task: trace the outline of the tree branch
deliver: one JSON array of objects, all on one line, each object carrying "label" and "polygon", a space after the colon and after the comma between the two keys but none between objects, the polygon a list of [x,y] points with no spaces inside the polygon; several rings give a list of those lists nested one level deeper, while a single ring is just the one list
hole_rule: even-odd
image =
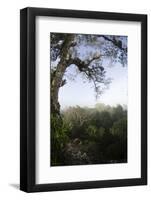
[{"label": "tree branch", "polygon": [[104,35],[101,35],[101,37],[102,37],[106,40],[111,42],[117,47],[121,50],[125,52],[123,53],[127,53],[127,48],[123,48],[122,46],[122,42],[121,41],[117,41],[115,38],[111,39],[108,37]]},{"label": "tree branch", "polygon": [[100,87],[98,84],[98,83],[102,83],[106,84],[105,73],[104,68],[100,65],[102,64],[98,63],[91,64],[93,61],[98,59],[102,56],[100,54],[98,55],[94,55],[90,60],[82,61],[81,59],[77,58],[71,59],[73,58],[71,58],[68,66],[72,64],[74,64],[78,67],[79,71],[84,73],[86,75],[87,79],[91,80],[93,82],[95,91],[96,93],[96,98],[101,94]]},{"label": "tree branch", "polygon": [[84,71],[84,69],[88,68],[89,65],[95,60],[99,59],[101,57],[100,53],[99,55],[94,55],[94,57],[93,58],[89,60],[83,61],[77,57],[77,58],[72,59],[71,57],[69,60],[69,64],[68,62],[69,65],[74,64],[77,66],[80,71]]}]

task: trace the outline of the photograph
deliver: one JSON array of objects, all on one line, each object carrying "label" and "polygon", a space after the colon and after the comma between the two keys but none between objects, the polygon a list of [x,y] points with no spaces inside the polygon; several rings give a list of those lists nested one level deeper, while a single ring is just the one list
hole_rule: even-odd
[{"label": "photograph", "polygon": [[127,59],[128,49],[128,36],[124,35],[101,35],[93,34],[71,33],[64,33],[50,32],[50,117],[50,167],[61,166],[84,165],[105,164],[124,163],[128,162],[127,148],[128,132],[127,128],[128,126],[128,64]]}]

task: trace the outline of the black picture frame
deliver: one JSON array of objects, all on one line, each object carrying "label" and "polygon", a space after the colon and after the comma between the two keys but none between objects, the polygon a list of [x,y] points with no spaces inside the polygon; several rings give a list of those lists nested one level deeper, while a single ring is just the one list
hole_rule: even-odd
[{"label": "black picture frame", "polygon": [[[70,10],[57,9],[39,8],[35,8],[30,7],[21,9],[20,14],[20,190],[27,192],[40,192],[49,191],[81,189],[97,188],[118,187],[124,186],[143,185],[147,185],[147,15],[139,14],[132,14],[116,13],[102,12]],[[114,20],[137,22],[141,22],[141,156],[141,178],[140,178],[109,180],[92,181],[63,183],[41,184],[36,184],[35,179],[35,173],[36,169],[35,156],[36,151],[35,148],[35,122],[35,103],[36,99],[35,90],[35,77],[36,79],[35,73],[36,69],[35,60],[35,20],[36,16],[50,16],[59,17],[78,18],[91,19]]]}]

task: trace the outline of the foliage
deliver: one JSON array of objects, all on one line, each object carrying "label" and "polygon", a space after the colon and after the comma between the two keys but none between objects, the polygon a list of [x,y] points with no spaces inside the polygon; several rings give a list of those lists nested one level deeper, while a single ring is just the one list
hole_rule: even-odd
[{"label": "foliage", "polygon": [[62,150],[68,141],[69,141],[70,127],[67,123],[58,116],[53,114],[52,113],[51,120],[51,159],[52,165],[59,165],[62,161],[63,163]]},{"label": "foliage", "polygon": [[113,163],[123,162],[127,162],[127,110],[119,105],[115,107],[107,106],[102,104],[98,104],[95,108],[79,107],[70,107],[67,109],[62,111],[61,118],[56,116],[52,115],[51,122],[51,143],[52,147],[51,164],[52,166],[61,165],[67,165],[90,164]]}]

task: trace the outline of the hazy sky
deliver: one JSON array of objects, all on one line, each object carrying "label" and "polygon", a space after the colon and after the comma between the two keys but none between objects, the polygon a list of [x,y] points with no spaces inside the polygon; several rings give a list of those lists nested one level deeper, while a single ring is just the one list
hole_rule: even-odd
[{"label": "hazy sky", "polygon": [[105,68],[106,72],[107,70],[106,76],[112,78],[112,82],[109,84],[109,88],[105,90],[103,94],[96,101],[95,94],[93,84],[92,82],[90,83],[84,79],[83,78],[80,74],[80,73],[77,74],[76,70],[76,66],[69,67],[66,73],[67,76],[73,76],[75,80],[71,80],[67,79],[67,84],[60,88],[59,95],[59,101],[61,105],[61,109],[64,109],[65,107],[78,105],[81,106],[88,106],[92,107],[97,103],[102,103],[110,105],[123,104],[127,105],[127,70],[128,70],[126,66],[124,67],[117,63],[115,66]]}]

